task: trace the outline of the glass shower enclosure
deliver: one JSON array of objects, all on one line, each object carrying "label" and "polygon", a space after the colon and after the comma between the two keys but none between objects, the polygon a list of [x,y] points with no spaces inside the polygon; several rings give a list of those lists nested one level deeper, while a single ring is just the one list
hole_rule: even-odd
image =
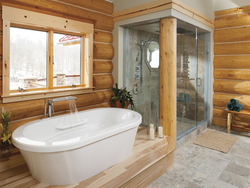
[{"label": "glass shower enclosure", "polygon": [[205,30],[196,27],[188,23],[178,20],[177,23],[177,136],[179,137],[184,134],[188,132],[188,130],[195,129],[198,125],[207,120],[208,116],[208,103],[209,73],[209,68],[210,56],[209,52],[210,46],[210,33]]}]

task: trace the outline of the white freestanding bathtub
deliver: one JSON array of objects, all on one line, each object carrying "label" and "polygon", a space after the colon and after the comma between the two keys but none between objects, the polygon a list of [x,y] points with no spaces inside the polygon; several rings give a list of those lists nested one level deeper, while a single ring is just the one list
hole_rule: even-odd
[{"label": "white freestanding bathtub", "polygon": [[96,109],[78,112],[79,118],[71,114],[38,120],[22,125],[15,130],[12,137],[14,145],[19,149],[25,160],[33,177],[40,182],[51,185],[66,185],[82,181],[112,166],[128,157],[132,152],[134,142],[138,127],[141,122],[141,115],[134,111],[116,108],[99,108]]}]

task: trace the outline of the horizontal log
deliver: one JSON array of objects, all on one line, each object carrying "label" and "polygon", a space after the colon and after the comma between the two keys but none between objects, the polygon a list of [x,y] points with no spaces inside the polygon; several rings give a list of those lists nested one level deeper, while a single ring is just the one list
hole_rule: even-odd
[{"label": "horizontal log", "polygon": [[215,93],[213,97],[213,105],[218,107],[222,107],[227,105],[230,101],[230,99],[234,98],[235,99],[239,100],[239,101],[242,105],[243,103],[244,109],[249,110],[250,110],[250,96],[238,95],[222,94]]},{"label": "horizontal log", "polygon": [[214,33],[214,41],[215,43],[232,42],[246,41],[250,41],[250,27],[241,27],[239,28],[233,28],[227,29],[215,30]]},{"label": "horizontal log", "polygon": [[10,6],[12,7],[19,8],[32,11],[48,14],[57,16],[60,15],[67,18],[72,19],[74,18],[78,20],[81,19],[94,21],[94,27],[95,29],[99,29],[107,31],[112,31],[114,27],[114,22],[112,17],[110,16],[104,15],[100,13],[84,10],[80,8],[63,4],[62,3],[48,0],[2,0],[2,5]]},{"label": "horizontal log", "polygon": [[215,12],[215,16],[220,16],[230,14],[240,13],[248,11],[250,11],[250,6],[242,6],[244,7],[239,7],[225,10],[217,11]]},{"label": "horizontal log", "polygon": [[[8,108],[8,107],[12,107],[12,120],[17,120],[31,117],[36,116],[43,115],[44,113],[44,99],[38,99],[40,100],[25,101],[21,102],[9,103],[1,104],[1,107]],[[86,106],[95,105],[103,103],[109,102],[112,95],[112,91],[110,90],[105,90],[107,91],[102,91],[85,94],[79,95],[75,95],[76,98],[77,96],[76,104],[77,108],[85,107]],[[62,111],[69,110],[69,105],[68,101],[63,101],[59,102],[56,102],[54,106],[56,112]]]},{"label": "horizontal log", "polygon": [[[21,120],[12,122],[11,125],[12,132],[17,128],[22,125],[26,123],[32,122],[33,121],[38,120],[44,117],[42,116],[37,116],[39,117],[30,118],[22,120],[21,118]],[[98,108],[111,107],[111,103],[105,103],[103,104],[96,105],[92,106],[89,106],[78,109],[78,111],[88,110],[91,109]],[[54,115],[56,116],[70,113],[68,110],[67,112],[57,113]]]},{"label": "horizontal log", "polygon": [[225,127],[227,126],[227,120],[225,119],[218,118],[214,117],[212,121],[214,122],[212,122],[214,126],[215,125]]},{"label": "horizontal log", "polygon": [[114,7],[113,3],[108,2],[103,0],[72,0],[59,0],[60,2],[64,2],[68,4],[81,7],[86,8],[97,11],[108,14],[112,15],[111,14],[113,13],[113,9]]},{"label": "horizontal log", "polygon": [[113,69],[113,65],[112,61],[93,61],[93,72],[94,74],[101,73],[112,73]]},{"label": "horizontal log", "polygon": [[233,94],[250,95],[250,82],[248,81],[231,81],[219,80],[215,80],[214,83],[214,92]]},{"label": "horizontal log", "polygon": [[113,34],[111,33],[99,31],[96,30],[95,29],[93,38],[94,42],[98,42],[111,43],[113,42]]},{"label": "horizontal log", "polygon": [[246,13],[236,14],[223,16],[215,17],[215,27],[216,29],[221,28],[234,27],[239,26],[243,26],[250,25],[249,18],[249,14],[247,11]]},{"label": "horizontal log", "polygon": [[245,80],[250,81],[250,70],[223,70],[219,69],[221,70],[214,70],[214,78],[217,79],[222,79],[239,80]]},{"label": "horizontal log", "polygon": [[214,59],[214,68],[224,68],[241,69],[250,69],[250,56],[215,56]]},{"label": "horizontal log", "polygon": [[114,56],[114,49],[113,45],[109,44],[94,43],[94,47],[93,48],[94,52],[93,53],[94,59],[112,60]]},{"label": "horizontal log", "polygon": [[214,55],[225,55],[240,54],[238,55],[243,54],[250,54],[250,42],[246,42],[242,43],[233,43],[219,44],[215,44],[214,47]]},{"label": "horizontal log", "polygon": [[95,88],[95,90],[108,89],[113,86],[114,82],[113,75],[111,74],[106,74],[104,75],[94,75],[93,78],[93,84]]},{"label": "horizontal log", "polygon": [[[249,123],[250,121],[250,115],[246,115],[238,113],[236,114],[235,112],[234,117],[234,121],[246,123]],[[227,114],[229,114],[222,109],[217,108],[213,108],[213,117],[215,117],[225,119],[227,118]]]}]

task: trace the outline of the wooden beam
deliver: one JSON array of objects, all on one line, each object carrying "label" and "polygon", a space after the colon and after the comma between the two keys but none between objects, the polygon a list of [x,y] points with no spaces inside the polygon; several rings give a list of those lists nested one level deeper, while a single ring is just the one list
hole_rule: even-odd
[{"label": "wooden beam", "polygon": [[217,79],[222,79],[237,80],[241,80],[250,81],[250,70],[244,70],[246,69],[240,70],[241,69],[236,70],[221,69],[217,70],[214,70],[214,78]]},{"label": "wooden beam", "polygon": [[221,28],[234,27],[241,26],[245,26],[250,25],[249,18],[249,13],[247,12],[243,12],[245,13],[229,15],[223,16],[215,17],[215,27],[216,29]]},{"label": "wooden beam", "polygon": [[177,32],[176,27],[177,22],[176,18],[165,18],[160,20],[160,77],[160,81],[159,85],[160,89],[160,103],[160,121],[163,121],[164,127],[164,134],[170,136],[176,141],[176,80],[176,41],[177,37],[176,36]]},{"label": "wooden beam", "polygon": [[214,42],[217,43],[232,42],[249,41],[250,41],[250,26],[248,27],[233,28],[225,29],[215,30],[214,33]]},{"label": "wooden beam", "polygon": [[79,0],[59,0],[59,2],[64,2],[68,4],[66,5],[72,5],[80,7],[86,8],[97,11],[108,14],[112,15],[111,14],[113,13],[113,9],[114,7],[113,3],[108,2],[103,0],[83,0],[85,1]]},{"label": "wooden beam", "polygon": [[[250,120],[250,116],[245,114],[241,114],[240,112],[238,113],[234,113],[234,121],[242,122],[247,123],[249,124]],[[213,117],[219,118],[226,119],[228,115],[228,112],[226,112],[221,108],[213,108]]]},{"label": "wooden beam", "polygon": [[9,95],[10,91],[10,56],[10,21],[8,20],[4,20],[3,23],[3,35],[5,36],[3,42],[3,47],[4,45],[3,51],[3,55],[2,72],[3,76],[2,77],[2,83],[4,83],[2,87],[2,94],[5,95]]},{"label": "wooden beam", "polygon": [[215,16],[221,16],[231,14],[235,14],[242,13],[248,11],[250,11],[250,5],[248,6],[246,6],[234,8],[225,10],[217,11],[215,11]]},{"label": "wooden beam", "polygon": [[[36,100],[19,102],[3,104],[1,104],[1,107],[8,108],[8,107],[12,107],[12,115],[13,113],[12,119],[13,121],[22,119],[26,118],[30,118],[34,116],[42,116],[44,113],[44,99],[38,99]],[[93,105],[97,105],[97,104],[110,102],[111,97],[112,95],[112,91],[110,90],[103,90],[105,91],[100,91],[91,93],[74,95],[72,96],[77,97],[76,104],[77,107],[80,108]],[[55,112],[57,112],[64,111],[69,109],[69,105],[68,101],[60,101],[62,102],[57,102],[55,105]]]},{"label": "wooden beam", "polygon": [[227,119],[218,118],[214,117],[212,121],[212,124],[215,125],[225,127],[227,126]]},{"label": "wooden beam", "polygon": [[72,6],[66,6],[62,3],[49,0],[2,0],[2,5],[10,6],[27,10],[53,15],[57,14],[61,14],[63,18],[64,17],[80,19],[86,19],[92,21],[94,21],[95,29],[99,29],[107,31],[112,31],[114,27],[114,22],[111,16],[106,15],[95,12],[90,11],[88,10],[84,10],[80,8]]},{"label": "wooden beam", "polygon": [[98,60],[96,59],[107,60],[112,60],[114,56],[114,48],[112,44],[106,44],[98,43],[94,43],[93,50],[94,50],[93,53],[93,57],[94,55],[93,59]]},{"label": "wooden beam", "polygon": [[208,17],[194,9],[186,4],[179,0],[155,0],[155,1],[144,4],[134,7],[120,11],[113,13],[112,16],[114,19],[114,21],[118,21],[143,15],[164,10],[171,9],[171,8],[176,10],[192,18],[209,26],[210,27],[214,28],[214,21]]},{"label": "wooden beam", "polygon": [[94,33],[94,42],[98,42],[109,43],[113,43],[113,37],[112,33],[104,32],[95,30]]},{"label": "wooden beam", "polygon": [[113,65],[112,61],[93,61],[93,72],[94,74],[103,73],[112,73],[113,69]]},{"label": "wooden beam", "polygon": [[15,8],[6,6],[3,6],[3,20],[10,20],[10,22],[15,22],[20,23],[24,25],[29,25],[33,26],[36,25],[42,27],[46,27],[56,29],[63,31],[65,30],[68,31],[84,34],[93,34],[93,24],[86,23],[59,17],[49,15],[41,13],[34,12],[32,11]]},{"label": "wooden beam", "polygon": [[231,43],[219,44],[215,44],[214,47],[214,55],[229,55],[238,54],[236,55],[250,54],[250,42],[243,42],[241,43]]},{"label": "wooden beam", "polygon": [[250,82],[248,81],[233,81],[219,80],[215,80],[214,83],[214,92],[233,94],[250,95]]},{"label": "wooden beam", "polygon": [[239,100],[239,101],[242,105],[243,103],[244,109],[249,110],[250,110],[250,96],[242,95],[223,94],[215,93],[213,97],[213,105],[217,107],[222,107],[227,105],[228,102],[229,104],[230,99],[234,98],[235,99]]},{"label": "wooden beam", "polygon": [[239,56],[232,55],[228,56],[215,56],[214,59],[214,67],[215,69],[220,68],[239,69],[250,69],[250,56],[245,56],[243,55]]},{"label": "wooden beam", "polygon": [[104,74],[102,75],[94,75],[93,78],[93,85],[95,88],[95,90],[107,89],[111,89],[109,88],[112,87],[114,83],[114,80],[112,74]]}]

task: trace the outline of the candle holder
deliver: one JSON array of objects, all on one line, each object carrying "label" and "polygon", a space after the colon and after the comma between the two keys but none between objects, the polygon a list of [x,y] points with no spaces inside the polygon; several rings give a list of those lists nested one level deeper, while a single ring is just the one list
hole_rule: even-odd
[{"label": "candle holder", "polygon": [[155,139],[155,128],[154,124],[150,124],[149,127],[149,140],[154,141]]},{"label": "candle holder", "polygon": [[158,138],[163,139],[164,137],[163,131],[163,127],[161,126],[159,126],[158,129]]}]

